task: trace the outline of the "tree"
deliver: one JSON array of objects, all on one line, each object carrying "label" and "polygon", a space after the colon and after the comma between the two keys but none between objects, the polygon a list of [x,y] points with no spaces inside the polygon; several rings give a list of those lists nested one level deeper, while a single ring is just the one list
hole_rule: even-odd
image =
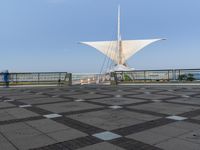
[{"label": "tree", "polygon": [[190,73],[190,74],[187,75],[187,81],[194,81],[195,80],[194,75]]}]

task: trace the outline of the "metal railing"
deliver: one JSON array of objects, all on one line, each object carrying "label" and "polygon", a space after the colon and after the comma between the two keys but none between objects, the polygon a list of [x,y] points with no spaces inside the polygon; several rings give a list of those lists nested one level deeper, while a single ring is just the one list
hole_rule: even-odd
[{"label": "metal railing", "polygon": [[[72,77],[71,73],[63,72],[29,72],[27,73],[9,73],[9,79],[10,85],[28,85],[45,84],[58,84],[60,81],[60,84],[64,84],[71,85],[72,79]],[[3,76],[5,75],[2,73],[0,73],[0,85],[3,85],[4,83]]]},{"label": "metal railing", "polygon": [[125,71],[119,71],[111,73],[111,80],[115,82],[112,83],[137,83],[160,82],[158,83],[165,82],[200,82],[200,69],[176,69],[172,70],[143,70]]}]

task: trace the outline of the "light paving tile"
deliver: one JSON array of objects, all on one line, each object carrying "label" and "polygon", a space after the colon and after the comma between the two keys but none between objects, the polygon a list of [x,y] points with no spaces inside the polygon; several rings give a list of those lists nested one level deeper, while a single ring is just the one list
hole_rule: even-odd
[{"label": "light paving tile", "polygon": [[185,95],[180,96],[184,98],[189,98],[191,96]]},{"label": "light paving tile", "polygon": [[45,117],[49,119],[53,118],[62,117],[62,115],[58,114],[50,114],[46,115],[42,115]]},{"label": "light paving tile", "polygon": [[119,109],[123,107],[121,106],[115,105],[113,106],[109,106],[109,108],[114,109]]},{"label": "light paving tile", "polygon": [[75,100],[75,102],[82,102],[86,100],[83,99],[79,99]]},{"label": "light paving tile", "polygon": [[53,98],[57,98],[61,95],[52,95],[54,96],[50,96]]},{"label": "light paving tile", "polygon": [[32,105],[19,105],[20,108],[23,108],[32,107]]},{"label": "light paving tile", "polygon": [[16,100],[14,99],[7,99],[9,100],[4,100],[4,102],[11,102]]},{"label": "light paving tile", "polygon": [[112,140],[118,138],[122,137],[121,136],[117,134],[107,131],[106,132],[96,133],[98,134],[93,134],[93,136],[102,140],[107,141]]},{"label": "light paving tile", "polygon": [[117,95],[114,97],[118,98],[123,97],[121,95]]},{"label": "light paving tile", "polygon": [[156,103],[157,102],[163,102],[160,100],[155,100],[157,99],[153,100],[150,100]]},{"label": "light paving tile", "polygon": [[170,119],[178,121],[186,120],[187,118],[186,117],[176,116],[169,116],[165,118]]}]

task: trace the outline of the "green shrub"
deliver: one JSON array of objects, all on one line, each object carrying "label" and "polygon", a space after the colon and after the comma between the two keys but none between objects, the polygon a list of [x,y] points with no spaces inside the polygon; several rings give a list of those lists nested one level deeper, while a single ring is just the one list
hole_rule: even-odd
[{"label": "green shrub", "polygon": [[132,79],[128,76],[130,75],[124,74],[124,80],[127,81],[132,81]]},{"label": "green shrub", "polygon": [[189,73],[189,74],[186,75],[186,74],[179,75],[178,80],[183,81],[194,81],[195,79],[193,74]]},{"label": "green shrub", "polygon": [[187,77],[187,81],[194,81],[195,79],[193,74],[188,74]]},{"label": "green shrub", "polygon": [[187,79],[187,75],[183,74],[178,76],[178,80],[182,81]]}]

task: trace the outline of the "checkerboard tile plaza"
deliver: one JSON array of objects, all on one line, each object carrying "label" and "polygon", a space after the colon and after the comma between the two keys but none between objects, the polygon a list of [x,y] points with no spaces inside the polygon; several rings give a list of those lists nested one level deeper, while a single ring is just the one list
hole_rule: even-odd
[{"label": "checkerboard tile plaza", "polygon": [[[114,87],[108,86],[82,86],[82,88],[75,86],[69,87],[48,87],[5,89],[0,90],[1,99],[0,106],[0,149],[19,149],[21,150],[34,148],[43,149],[67,149],[76,150],[74,149],[87,150],[99,149],[108,150],[122,150],[135,148],[136,149],[143,149],[147,150],[151,149],[174,150],[180,149],[195,150],[199,150],[200,144],[199,140],[200,134],[199,130],[200,128],[198,99],[199,89],[192,87],[185,88],[177,87],[156,87],[146,88],[134,86],[118,86]],[[106,142],[91,135],[104,132],[105,131],[113,132],[124,136]],[[175,120],[167,119],[166,116],[179,116],[188,117],[188,119],[179,121]],[[63,116],[56,118],[43,118],[44,114],[60,114]],[[19,108],[18,105],[33,105],[33,107],[29,107]],[[80,98],[87,100],[82,102],[76,102],[72,101]],[[123,106],[119,109],[112,109],[108,106]],[[181,98],[181,95],[190,95],[190,98]],[[16,100],[13,102],[11,101],[3,102],[10,99]],[[122,95],[122,97],[115,97],[115,95]],[[43,95],[35,95],[40,92]],[[178,92],[180,97],[175,96]],[[146,92],[151,94],[143,94]],[[196,95],[191,95],[192,92]],[[140,98],[133,98],[136,96]],[[51,97],[55,95],[57,97]]]}]

